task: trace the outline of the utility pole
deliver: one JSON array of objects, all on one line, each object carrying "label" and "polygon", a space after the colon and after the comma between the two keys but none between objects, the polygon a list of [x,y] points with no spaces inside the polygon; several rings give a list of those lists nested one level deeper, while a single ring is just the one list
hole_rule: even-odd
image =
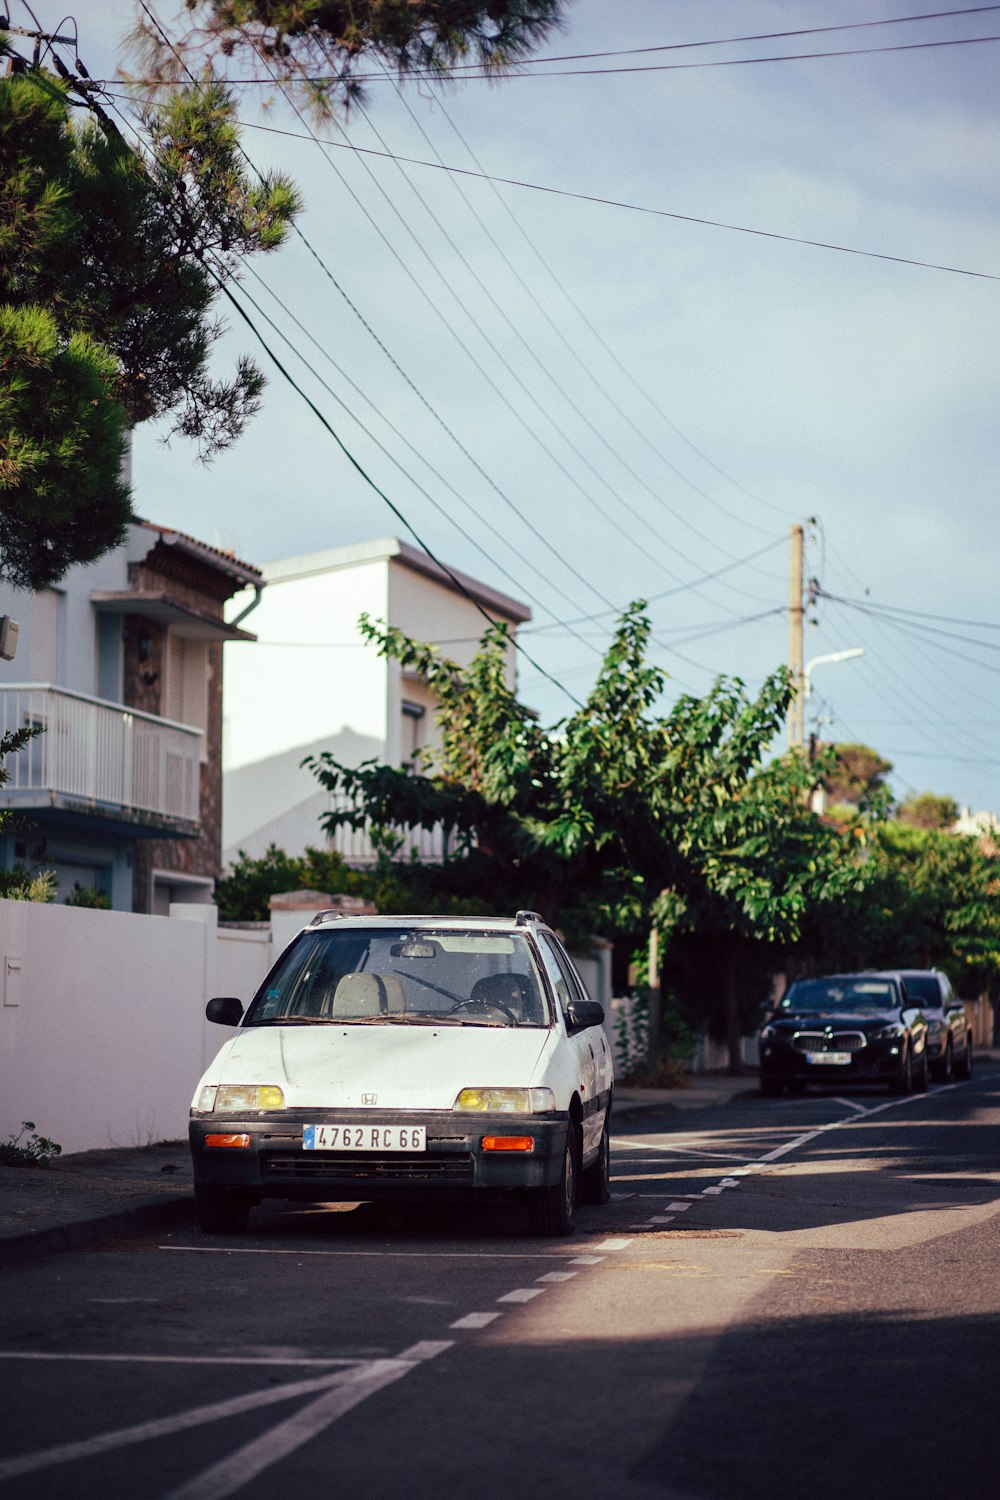
[{"label": "utility pole", "polygon": [[792,681],[793,694],[788,713],[788,743],[790,748],[802,750],[804,746],[803,626],[804,622],[803,587],[803,552],[804,530],[801,524],[793,524],[790,529],[789,588],[789,669]]}]

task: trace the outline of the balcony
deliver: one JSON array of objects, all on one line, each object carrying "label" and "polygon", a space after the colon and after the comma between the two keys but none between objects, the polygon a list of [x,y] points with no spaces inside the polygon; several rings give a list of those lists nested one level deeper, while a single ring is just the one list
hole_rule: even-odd
[{"label": "balcony", "polygon": [[49,808],[70,814],[80,814],[118,826],[127,822],[136,834],[196,835],[199,831],[199,768],[201,736],[199,730],[47,684],[0,685],[0,732],[7,733],[32,724],[44,730],[18,753],[5,758],[9,780],[0,790],[0,806],[21,810]]}]

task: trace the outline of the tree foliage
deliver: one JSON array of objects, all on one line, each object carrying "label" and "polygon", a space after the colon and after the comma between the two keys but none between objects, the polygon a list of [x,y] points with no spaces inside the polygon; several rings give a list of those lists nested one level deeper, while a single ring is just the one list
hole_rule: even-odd
[{"label": "tree foliage", "polygon": [[905,968],[939,966],[947,971],[961,994],[973,996],[1000,984],[1000,853],[991,839],[916,828],[888,820],[874,829],[869,847],[868,876],[864,892],[848,892],[830,908],[811,913],[802,946],[811,968],[817,971],[871,967]]},{"label": "tree foliage", "polygon": [[146,117],[152,150],[142,159],[106,121],[71,122],[68,85],[37,72],[0,78],[0,363],[4,376],[0,426],[0,574],[21,586],[39,588],[55,582],[71,563],[92,560],[122,539],[131,503],[120,473],[127,429],[148,418],[170,416],[173,431],[193,439],[204,458],[233,442],[258,406],[264,378],[250,361],[241,359],[231,380],[212,378],[208,359],[222,327],[213,310],[220,286],[237,276],[239,258],[279,245],[297,208],[297,195],[284,177],[251,181],[242,168],[233,105],[220,85],[206,85],[181,91]]},{"label": "tree foliage", "polygon": [[876,801],[881,805],[886,800],[885,781],[893,766],[871,747],[863,744],[846,742],[833,745],[834,756],[832,761],[828,761],[823,780],[824,787],[832,801],[868,808]]},{"label": "tree foliage", "polygon": [[391,850],[400,826],[446,827],[459,851],[477,847],[509,878],[515,874],[550,921],[560,920],[564,908],[586,899],[611,927],[639,917],[672,929],[703,919],[711,903],[733,930],[794,937],[804,906],[844,863],[843,836],[819,823],[806,804],[809,769],[797,758],[762,770],[762,759],[786,712],[790,688],[784,669],[775,673],[752,699],[738,680],[720,679],[702,699],[683,694],[666,714],[656,712],[666,677],[646,660],[650,624],[640,600],[624,614],[588,700],[573,716],[545,730],[518,701],[506,681],[507,631],[500,625],[488,631],[469,667],[462,668],[430,647],[363,617],[362,630],[381,652],[421,675],[437,697],[441,744],[422,775],[372,763],[346,768],[327,753],[306,761],[335,801],[325,827],[369,827],[384,849]]},{"label": "tree foliage", "polygon": [[147,19],[140,19],[131,41],[147,73],[169,81],[200,65],[218,66],[232,56],[259,77],[290,85],[306,102],[326,113],[363,101],[365,72],[385,70],[403,77],[416,73],[445,77],[458,66],[471,64],[498,78],[531,55],[562,23],[568,0],[185,0],[192,22],[184,36],[169,40]]},{"label": "tree foliage", "polygon": [[900,822],[915,828],[945,830],[955,824],[959,814],[958,804],[950,797],[927,792],[910,797],[899,804],[896,815]]}]

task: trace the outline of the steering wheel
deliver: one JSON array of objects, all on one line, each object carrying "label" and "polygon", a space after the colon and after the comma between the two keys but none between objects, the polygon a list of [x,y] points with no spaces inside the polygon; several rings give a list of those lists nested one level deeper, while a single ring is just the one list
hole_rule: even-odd
[{"label": "steering wheel", "polygon": [[485,1015],[491,1013],[498,1013],[506,1017],[510,1025],[518,1026],[518,1020],[514,1013],[506,1007],[496,1002],[470,999],[461,1002],[454,1006],[450,1014],[454,1015],[461,1011],[467,1011],[477,1014]]}]

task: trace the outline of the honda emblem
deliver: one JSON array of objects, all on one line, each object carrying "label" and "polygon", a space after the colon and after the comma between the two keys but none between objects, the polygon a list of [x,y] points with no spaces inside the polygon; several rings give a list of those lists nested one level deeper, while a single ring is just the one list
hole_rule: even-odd
[{"label": "honda emblem", "polygon": [[374,1093],[364,1093],[362,1096],[362,1101],[363,1105],[375,1105],[377,1102],[377,1095]]}]

